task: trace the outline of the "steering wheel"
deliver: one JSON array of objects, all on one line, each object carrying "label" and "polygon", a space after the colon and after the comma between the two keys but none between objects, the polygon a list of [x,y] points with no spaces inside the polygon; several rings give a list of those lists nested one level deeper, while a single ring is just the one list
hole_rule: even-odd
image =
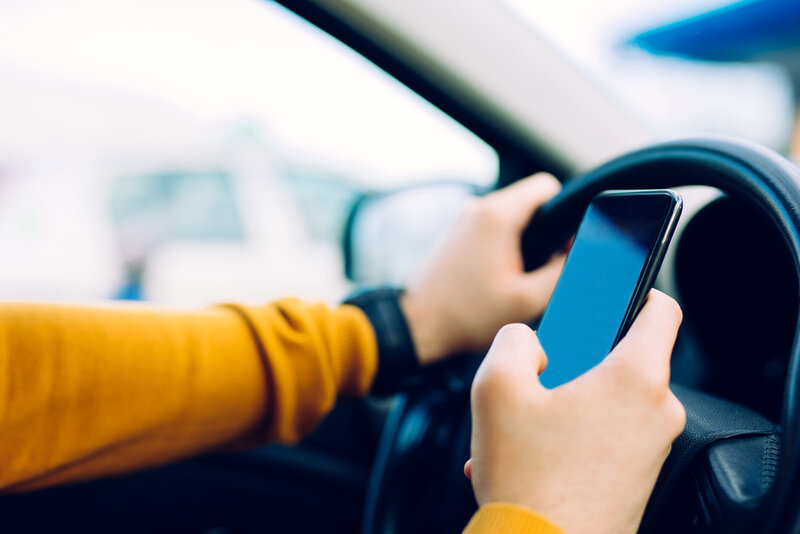
[{"label": "steering wheel", "polygon": [[[778,424],[741,405],[676,384],[671,387],[687,408],[687,427],[673,445],[643,519],[641,532],[783,532],[800,530],[800,518],[796,508],[800,492],[800,338],[800,299],[795,291],[792,341]],[[664,188],[692,185],[712,186],[761,214],[790,255],[795,282],[800,280],[800,170],[779,155],[750,143],[725,139],[700,139],[662,143],[627,154],[567,183],[560,194],[539,210],[523,236],[522,248],[527,269],[538,267],[573,234],[588,203],[597,193],[609,189]],[[384,427],[369,486],[363,525],[363,533],[459,532],[476,506],[461,466],[469,456],[469,379],[440,378],[426,387],[397,398]],[[479,362],[477,358],[460,364],[469,368],[461,373],[470,377]]]}]

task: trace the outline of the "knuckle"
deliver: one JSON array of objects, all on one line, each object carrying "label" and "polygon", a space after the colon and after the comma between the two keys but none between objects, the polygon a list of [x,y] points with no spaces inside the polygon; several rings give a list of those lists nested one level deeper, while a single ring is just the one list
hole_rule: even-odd
[{"label": "knuckle", "polygon": [[513,396],[525,389],[523,386],[519,366],[512,361],[510,362],[505,361],[501,363],[493,365],[481,370],[481,376],[476,378],[477,385],[480,394],[486,394],[508,396]]},{"label": "knuckle", "polygon": [[616,371],[616,381],[617,387],[625,387],[649,405],[656,406],[663,401],[665,393],[669,388],[669,373],[662,369],[646,365],[642,365],[634,361],[636,359],[631,359],[627,361],[619,362]]},{"label": "knuckle", "polygon": [[487,385],[482,374],[478,373],[472,383],[470,393],[471,405],[475,408],[483,407],[484,401],[490,393],[487,390]]},{"label": "knuckle", "polygon": [[641,385],[640,390],[641,397],[652,406],[656,407],[663,402],[665,395],[669,388],[669,379],[662,373],[655,373],[650,372],[644,373],[640,376]]},{"label": "knuckle", "polygon": [[474,402],[484,403],[488,400],[496,399],[504,396],[513,389],[513,373],[504,366],[492,366],[490,367],[482,368],[475,378],[472,385],[471,396]]},{"label": "knuckle", "polygon": [[504,293],[506,294],[505,301],[510,305],[510,309],[522,318],[527,319],[530,314],[537,310],[541,306],[540,301],[540,296],[532,293],[524,284],[520,283],[508,288]]},{"label": "knuckle", "polygon": [[647,368],[643,374],[645,385],[653,394],[663,398],[663,395],[669,390],[670,372],[668,364],[664,365],[654,362],[647,366]]},{"label": "knuckle", "polygon": [[487,197],[476,200],[474,204],[470,207],[472,216],[480,226],[490,228],[497,226],[502,222],[504,215],[499,205],[493,198]]},{"label": "knuckle", "polygon": [[606,368],[610,371],[609,375],[608,386],[614,391],[625,392],[633,398],[636,399],[642,396],[642,392],[643,388],[639,374],[636,369],[626,362],[616,359],[612,360],[607,360]]},{"label": "knuckle", "polygon": [[685,408],[679,399],[674,394],[670,392],[665,403],[665,409],[667,413],[667,420],[669,421],[670,427],[673,431],[674,437],[677,437],[684,429],[686,425],[686,412]]}]

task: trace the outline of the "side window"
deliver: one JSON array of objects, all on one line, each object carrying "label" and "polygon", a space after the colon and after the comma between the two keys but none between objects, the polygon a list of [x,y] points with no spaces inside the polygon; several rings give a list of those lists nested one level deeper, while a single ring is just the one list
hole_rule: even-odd
[{"label": "side window", "polygon": [[0,117],[0,131],[0,298],[66,299],[124,298],[195,304],[227,300],[260,302],[286,295],[334,300],[349,290],[342,268],[341,233],[350,205],[361,192],[386,190],[420,182],[457,179],[485,186],[497,176],[497,155],[481,140],[346,46],[274,3],[252,0],[221,2],[90,0],[77,9],[59,2],[32,2],[5,9],[0,24]]}]

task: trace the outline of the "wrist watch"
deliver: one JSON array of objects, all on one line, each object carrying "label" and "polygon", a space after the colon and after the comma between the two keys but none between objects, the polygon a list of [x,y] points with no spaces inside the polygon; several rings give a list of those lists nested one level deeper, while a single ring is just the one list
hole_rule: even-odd
[{"label": "wrist watch", "polygon": [[359,307],[365,314],[371,323],[375,333],[378,347],[378,368],[371,392],[378,395],[389,395],[414,385],[421,380],[422,368],[418,360],[410,330],[404,314],[400,306],[401,289],[390,287],[381,287],[373,289],[361,290],[345,300],[344,303]]}]

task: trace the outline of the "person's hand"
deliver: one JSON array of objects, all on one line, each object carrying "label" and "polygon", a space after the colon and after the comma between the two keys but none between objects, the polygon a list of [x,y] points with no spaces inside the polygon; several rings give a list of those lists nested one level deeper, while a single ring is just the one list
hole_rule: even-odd
[{"label": "person's hand", "polygon": [[501,502],[523,505],[542,514],[568,532],[576,534],[587,532],[636,533],[645,507],[672,443],[685,426],[685,410],[668,386],[670,355],[682,317],[677,302],[654,289],[628,334],[602,363],[573,381],[549,391],[537,380],[548,361],[534,333],[526,325],[507,325],[498,334],[472,385],[473,428],[470,459],[464,471],[471,479],[478,504]]},{"label": "person's hand", "polygon": [[402,306],[411,330],[420,363],[429,364],[455,352],[486,349],[500,326],[512,322],[524,322],[540,315],[548,302],[563,265],[564,254],[557,254],[545,265],[531,273],[525,273],[521,251],[521,235],[536,210],[560,190],[560,184],[552,175],[538,174],[471,202],[460,215],[454,227],[422,270],[408,286],[402,301]]}]

